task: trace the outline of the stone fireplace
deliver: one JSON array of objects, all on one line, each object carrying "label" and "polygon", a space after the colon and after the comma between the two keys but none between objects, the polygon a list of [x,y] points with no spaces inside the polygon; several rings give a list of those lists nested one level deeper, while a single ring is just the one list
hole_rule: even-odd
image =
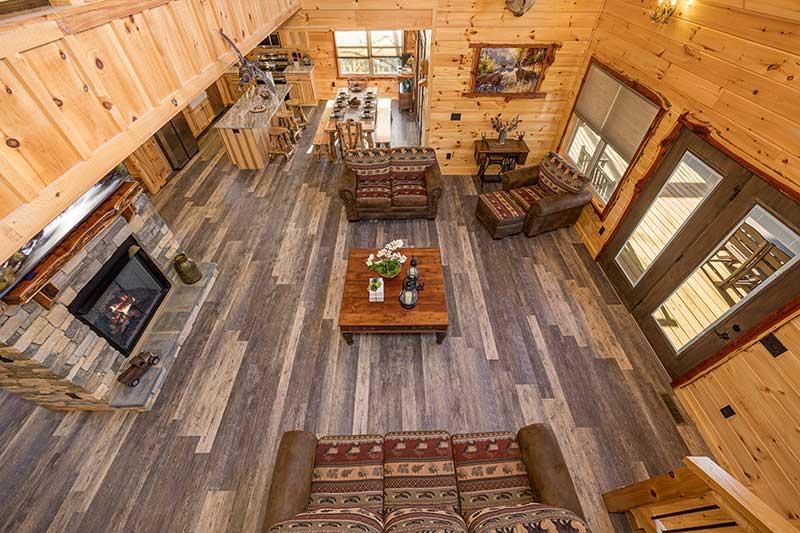
[{"label": "stone fireplace", "polygon": [[[215,279],[216,267],[212,264],[199,264],[204,278],[195,285],[184,285],[171,267],[171,259],[182,249],[173,233],[142,192],[134,200],[125,216],[120,214],[61,266],[49,282],[56,296],[49,307],[33,300],[18,304],[0,303],[0,387],[51,409],[60,410],[151,409]],[[130,355],[148,351],[159,355],[160,361],[142,376],[137,387],[130,388],[116,380],[129,364]]]},{"label": "stone fireplace", "polygon": [[95,333],[106,340],[112,347],[127,357],[129,355],[171,288],[171,284],[138,243],[133,236],[129,236],[79,293],[69,306],[68,310]]}]

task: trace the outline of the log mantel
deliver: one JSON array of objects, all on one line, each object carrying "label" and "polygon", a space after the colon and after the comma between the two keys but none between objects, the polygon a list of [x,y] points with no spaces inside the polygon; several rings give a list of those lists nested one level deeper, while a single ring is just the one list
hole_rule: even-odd
[{"label": "log mantel", "polygon": [[90,214],[88,218],[70,232],[59,245],[55,248],[36,266],[32,272],[18,283],[3,299],[5,303],[22,305],[34,299],[48,309],[58,294],[58,288],[49,283],[66,263],[76,255],[95,237],[111,224],[119,216],[124,216],[129,221],[133,214],[132,204],[143,190],[136,182],[123,182],[116,191]]}]

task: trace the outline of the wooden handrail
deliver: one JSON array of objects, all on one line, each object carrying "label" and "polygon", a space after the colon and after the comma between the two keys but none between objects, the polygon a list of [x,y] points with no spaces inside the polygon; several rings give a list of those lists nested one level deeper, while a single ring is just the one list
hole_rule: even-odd
[{"label": "wooden handrail", "polygon": [[[669,506],[669,516],[682,515],[685,522],[690,522],[692,514],[699,512],[696,508],[697,499],[703,497],[716,504],[720,511],[719,525],[735,524],[747,531],[786,533],[798,533],[797,529],[786,519],[738,481],[710,458],[699,456],[690,456],[683,459],[685,466],[664,474],[605,493],[603,498],[609,513],[629,513],[636,523],[644,520],[658,522],[664,515],[659,509]],[[647,530],[664,530],[663,526],[658,529],[647,523]]]}]

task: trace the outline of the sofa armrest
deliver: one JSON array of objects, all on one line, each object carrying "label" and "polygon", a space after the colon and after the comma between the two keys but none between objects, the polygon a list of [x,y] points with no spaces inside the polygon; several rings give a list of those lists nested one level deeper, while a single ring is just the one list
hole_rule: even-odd
[{"label": "sofa armrest", "polygon": [[441,171],[437,162],[435,164],[427,168],[424,175],[428,198],[428,210],[426,218],[431,220],[435,219],[437,214],[439,201],[443,193],[443,189],[441,175]]},{"label": "sofa armrest", "polygon": [[349,168],[345,167],[340,177],[338,193],[345,206],[347,217],[349,221],[355,221],[359,220],[356,207],[356,199],[357,177],[354,172]]},{"label": "sofa armrest", "polygon": [[547,424],[533,424],[522,428],[518,433],[517,439],[520,446],[522,457],[527,469],[528,477],[536,498],[538,502],[549,505],[568,509],[583,517],[583,511],[573,482],[571,478],[561,450],[554,434]]},{"label": "sofa armrest", "polygon": [[266,513],[262,531],[266,532],[274,525],[282,521],[287,520],[307,509],[311,488],[317,441],[316,436],[312,433],[304,431],[287,431],[282,437],[277,452],[266,508]]},{"label": "sofa armrest", "polygon": [[533,166],[519,168],[505,172],[502,176],[502,189],[506,191],[516,188],[523,187],[535,184],[539,178],[539,168],[538,164]]},{"label": "sofa armrest", "polygon": [[544,216],[563,211],[577,207],[581,207],[589,203],[592,199],[592,194],[588,189],[576,194],[570,193],[542,198],[534,202],[531,209],[531,215],[536,216]]}]

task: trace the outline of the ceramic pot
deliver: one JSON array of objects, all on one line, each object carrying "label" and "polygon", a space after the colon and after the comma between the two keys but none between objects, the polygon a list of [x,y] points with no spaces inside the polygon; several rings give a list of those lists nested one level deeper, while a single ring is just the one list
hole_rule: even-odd
[{"label": "ceramic pot", "polygon": [[183,252],[175,256],[173,260],[173,266],[179,277],[185,284],[190,285],[196,283],[202,278],[202,274],[195,262],[190,259]]}]

